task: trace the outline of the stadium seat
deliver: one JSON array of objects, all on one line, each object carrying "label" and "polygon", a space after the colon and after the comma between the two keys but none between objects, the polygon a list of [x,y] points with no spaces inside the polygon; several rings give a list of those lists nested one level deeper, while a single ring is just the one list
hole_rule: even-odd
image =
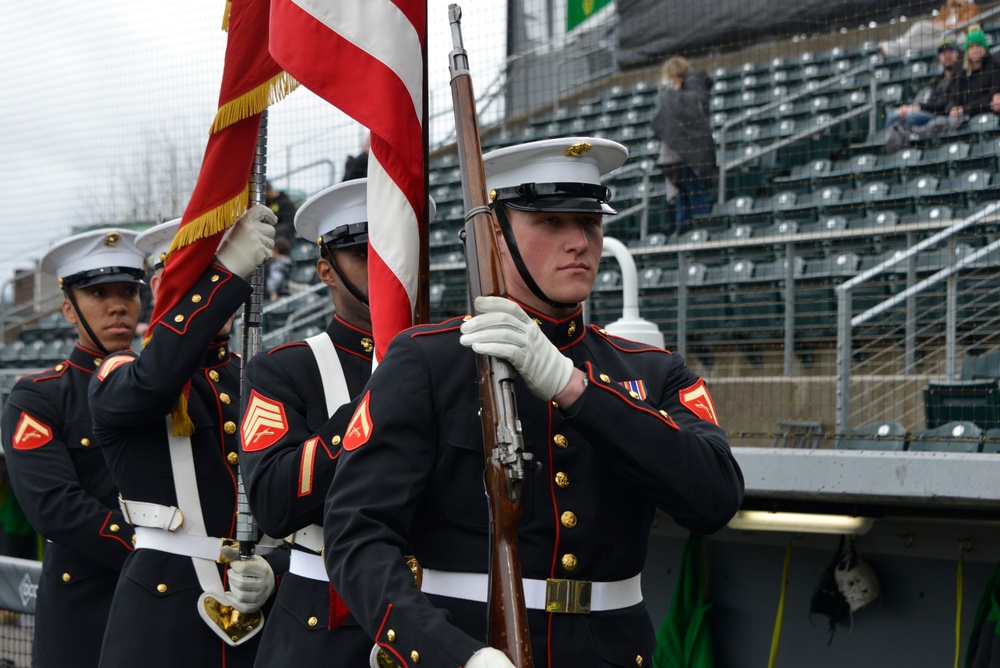
[{"label": "stadium seat", "polygon": [[860,263],[860,257],[855,253],[843,253],[808,262],[805,267],[806,273],[796,287],[795,302],[795,329],[797,337],[808,338],[818,337],[831,338],[835,335],[837,303],[834,287],[856,273]]},{"label": "stadium seat", "polygon": [[963,361],[961,379],[966,381],[973,380],[993,380],[1000,379],[1000,351],[995,350],[991,352],[968,357]]},{"label": "stadium seat", "polygon": [[716,240],[721,241],[738,242],[743,241],[752,237],[754,228],[750,225],[744,224],[736,224],[712,238]]},{"label": "stadium seat", "polygon": [[[922,175],[909,180],[905,185],[905,195],[911,202],[913,209],[920,205],[924,205],[932,201],[939,191],[939,180],[936,176]],[[946,194],[950,197],[950,192]]]},{"label": "stadium seat", "polygon": [[942,382],[929,382],[924,391],[924,404],[926,421],[928,428],[935,428],[947,423],[965,421],[974,423],[983,428],[1000,428],[1000,380],[993,378]]},{"label": "stadium seat", "polygon": [[932,206],[918,207],[915,212],[906,214],[900,217],[900,222],[905,224],[921,222],[942,222],[954,220],[955,216],[954,209],[946,205],[934,205]]},{"label": "stadium seat", "polygon": [[779,237],[797,234],[799,230],[799,222],[794,220],[780,220],[768,226],[761,228],[756,236],[774,236]]},{"label": "stadium seat", "polygon": [[971,422],[961,421],[947,423],[936,428],[917,430],[913,432],[913,439],[910,443],[909,451],[930,451],[974,453],[980,451],[981,447],[982,428]]},{"label": "stadium seat", "polygon": [[924,154],[924,160],[929,163],[938,165],[941,171],[941,176],[946,176],[950,173],[950,164],[960,162],[968,157],[971,149],[970,144],[958,141],[946,144],[934,149],[927,150]]},{"label": "stadium seat", "polygon": [[27,345],[23,340],[18,339],[3,346],[0,350],[0,364],[5,367],[14,367],[18,365],[18,362],[21,358],[22,349]]},{"label": "stadium seat", "polygon": [[729,296],[730,284],[727,278],[733,268],[726,265],[708,267],[702,264],[688,266],[688,284],[689,288],[687,310],[689,336],[692,342],[710,342],[723,340],[732,325],[731,314],[729,310]]},{"label": "stadium seat", "polygon": [[907,445],[907,431],[901,424],[894,422],[878,422],[849,430],[838,438],[836,444],[836,449],[857,450],[900,451],[905,450]]},{"label": "stadium seat", "polygon": [[621,275],[619,271],[615,270],[604,270],[599,273],[594,284],[593,290],[599,292],[605,292],[621,290]]}]

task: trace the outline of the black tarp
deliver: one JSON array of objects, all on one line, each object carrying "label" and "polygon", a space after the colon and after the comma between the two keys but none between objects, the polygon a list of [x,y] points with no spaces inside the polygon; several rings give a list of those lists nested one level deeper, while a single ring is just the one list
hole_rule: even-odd
[{"label": "black tarp", "polygon": [[771,39],[780,39],[799,34],[828,33],[844,28],[855,29],[872,21],[882,22],[901,15],[913,17],[929,13],[941,5],[941,0],[915,0],[911,2],[896,0],[688,0],[617,0],[619,63],[623,69],[650,65],[676,54],[692,57],[733,50]]}]

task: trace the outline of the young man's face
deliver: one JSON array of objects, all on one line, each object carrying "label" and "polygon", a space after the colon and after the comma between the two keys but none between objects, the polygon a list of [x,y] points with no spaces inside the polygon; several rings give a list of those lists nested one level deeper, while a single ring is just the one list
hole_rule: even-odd
[{"label": "young man's face", "polygon": [[[322,281],[331,287],[337,312],[342,318],[352,325],[364,329],[371,329],[371,317],[369,308],[354,297],[333,270],[326,259],[320,259],[317,263],[317,271]],[[368,245],[365,243],[332,251],[332,256],[343,276],[362,294],[368,297]]]},{"label": "young man's face", "polygon": [[[73,288],[79,310],[106,350],[114,352],[126,349],[131,345],[138,319],[140,307],[140,298],[139,285],[135,283],[105,283],[82,288]],[[91,350],[100,349],[85,329],[77,313],[67,298],[63,300],[62,311],[65,319],[76,327],[80,344]]]},{"label": "young man's face", "polygon": [[[553,301],[574,304],[584,301],[589,295],[594,284],[603,247],[602,215],[590,214],[521,211],[507,208],[506,212],[525,266],[543,293]],[[542,312],[557,315],[556,311],[536,297],[525,284],[512,261],[501,235],[500,241],[508,293],[523,303]]]},{"label": "young man's face", "polygon": [[957,62],[959,53],[956,49],[947,48],[938,53],[938,57],[939,61],[943,67],[948,68],[952,67]]}]

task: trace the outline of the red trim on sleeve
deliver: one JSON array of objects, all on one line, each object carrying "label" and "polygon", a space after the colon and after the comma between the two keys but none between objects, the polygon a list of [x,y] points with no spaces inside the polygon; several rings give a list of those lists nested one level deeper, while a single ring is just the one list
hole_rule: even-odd
[{"label": "red trim on sleeve", "polygon": [[645,405],[633,399],[627,394],[617,391],[616,388],[620,388],[623,391],[627,389],[619,383],[613,381],[609,382],[605,382],[595,375],[595,371],[590,361],[585,363],[590,386],[596,387],[609,392],[615,396],[621,399],[632,408],[649,414],[673,429],[679,431],[680,429],[673,419],[649,408]]},{"label": "red trim on sleeve", "polygon": [[99,532],[102,537],[118,540],[120,542],[130,551],[134,551],[134,547],[131,543],[131,541],[127,541],[121,538],[120,536],[113,532],[105,533],[105,531],[108,527],[113,514],[112,511],[108,511],[107,515]]},{"label": "red trim on sleeve", "polygon": [[393,605],[389,604],[380,626],[376,635],[376,642],[381,648],[396,657],[398,663],[404,668],[409,668],[409,665],[397,651],[390,645],[385,644],[379,640],[382,636],[384,628],[388,621]]}]

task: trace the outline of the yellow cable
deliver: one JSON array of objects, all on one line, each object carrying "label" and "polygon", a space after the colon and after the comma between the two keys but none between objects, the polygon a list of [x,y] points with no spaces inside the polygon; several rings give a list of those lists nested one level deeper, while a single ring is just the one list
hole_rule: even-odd
[{"label": "yellow cable", "polygon": [[781,591],[779,600],[768,665],[768,668],[774,668],[778,648],[783,617],[787,586],[790,571],[792,548],[790,541],[786,547],[781,586]]},{"label": "yellow cable", "polygon": [[963,601],[964,558],[962,552],[960,551],[957,567],[957,603],[955,627],[955,647],[954,668],[959,668],[960,655],[961,649],[961,621]]}]

